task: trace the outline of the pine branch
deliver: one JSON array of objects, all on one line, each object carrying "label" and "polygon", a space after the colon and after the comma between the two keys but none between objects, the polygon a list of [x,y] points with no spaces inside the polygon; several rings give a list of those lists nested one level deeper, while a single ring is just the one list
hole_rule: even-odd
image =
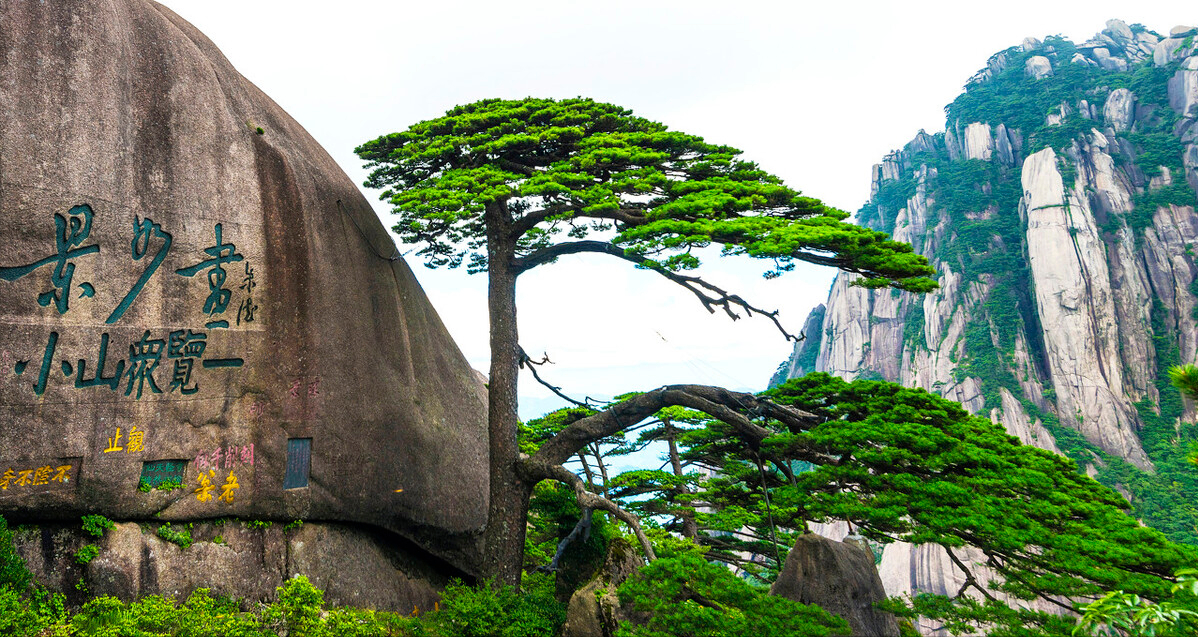
[{"label": "pine branch", "polygon": [[577,502],[584,509],[600,509],[608,512],[627,525],[637,538],[648,560],[652,561],[657,559],[651,543],[645,535],[637,518],[612,501],[587,490],[581,478],[559,464],[548,464],[522,454],[519,465],[519,470],[524,478],[534,484],[543,479],[552,479],[568,485],[574,489]]},{"label": "pine branch", "polygon": [[513,260],[512,269],[518,274],[553,261],[562,256],[587,253],[604,254],[618,258],[653,271],[691,292],[711,314],[720,309],[734,321],[743,317],[737,313],[738,309],[749,316],[756,315],[768,318],[787,340],[797,342],[803,339],[803,335],[795,336],[785,329],[778,318],[779,312],[762,310],[750,304],[738,295],[729,292],[698,277],[684,275],[668,270],[656,263],[641,256],[627,254],[621,247],[603,241],[585,240],[556,244]]}]

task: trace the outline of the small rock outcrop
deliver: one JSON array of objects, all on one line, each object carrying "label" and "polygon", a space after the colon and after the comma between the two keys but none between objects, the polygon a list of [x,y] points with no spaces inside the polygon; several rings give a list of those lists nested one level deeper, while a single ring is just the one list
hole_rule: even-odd
[{"label": "small rock outcrop", "polygon": [[1053,75],[1053,71],[1051,63],[1047,57],[1041,56],[1034,56],[1025,61],[1025,70],[1026,74],[1036,79],[1042,79]]},{"label": "small rock outcrop", "polygon": [[626,617],[616,596],[616,588],[643,565],[643,561],[630,544],[621,537],[611,541],[602,569],[594,579],[574,592],[568,603],[566,621],[562,628],[561,637],[613,637],[621,621]]},{"label": "small rock outcrop", "polygon": [[[274,600],[277,586],[292,576],[303,574],[324,591],[329,604],[409,612],[432,609],[453,570],[438,562],[421,560],[399,542],[367,526],[309,522],[297,528],[278,524],[253,526],[233,519],[223,523],[205,522],[191,525],[165,525],[177,543],[182,536],[191,544],[171,543],[156,533],[164,524],[118,523],[98,539],[83,532],[77,524],[49,524],[19,527],[14,535],[14,546],[39,581],[64,592],[70,604],[80,604],[93,596],[108,595],[129,601],[151,594],[170,595],[181,601],[200,588],[210,588],[213,594],[258,601]],[[85,545],[94,545],[99,552],[88,564],[79,564],[74,554]]]},{"label": "small rock outcrop", "polygon": [[887,596],[875,565],[872,553],[860,546],[836,541],[814,534],[806,534],[799,537],[787,558],[780,574],[770,590],[770,594],[806,604],[814,604],[847,620],[853,635],[867,635],[877,637],[897,637],[900,633],[894,616],[873,607],[873,603],[885,600]]},{"label": "small rock outcrop", "polygon": [[1119,88],[1111,92],[1103,108],[1104,121],[1116,132],[1124,132],[1130,130],[1134,121],[1136,100],[1134,93],[1125,88]]}]

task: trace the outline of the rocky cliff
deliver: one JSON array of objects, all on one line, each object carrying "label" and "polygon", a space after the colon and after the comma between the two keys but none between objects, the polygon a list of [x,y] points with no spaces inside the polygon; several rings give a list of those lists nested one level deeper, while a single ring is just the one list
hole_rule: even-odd
[{"label": "rocky cliff", "polygon": [[[775,379],[820,370],[847,377],[881,378],[934,391],[1000,423],[1026,443],[1065,453],[1095,478],[1129,496],[1136,515],[1176,540],[1198,544],[1198,472],[1185,460],[1198,442],[1192,411],[1169,385],[1166,371],[1170,365],[1195,362],[1198,339],[1195,249],[1198,238],[1195,190],[1198,186],[1198,30],[1181,25],[1166,35],[1113,19],[1092,39],[1080,45],[1058,37],[1031,39],[995,55],[948,107],[945,133],[920,134],[872,168],[872,198],[858,213],[859,222],[891,233],[929,258],[939,272],[940,290],[925,296],[855,287],[852,275],[839,275],[826,301],[808,319],[803,340]],[[882,569],[890,593],[915,589],[954,594],[951,567],[938,565],[935,555],[888,548]]]}]

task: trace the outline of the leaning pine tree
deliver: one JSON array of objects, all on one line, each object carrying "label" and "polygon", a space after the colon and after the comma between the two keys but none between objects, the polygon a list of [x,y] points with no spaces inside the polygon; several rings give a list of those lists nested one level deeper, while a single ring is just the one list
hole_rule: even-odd
[{"label": "leaning pine tree", "polygon": [[669,386],[625,400],[606,410],[578,417],[530,456],[521,456],[517,441],[517,384],[520,367],[530,361],[519,344],[514,287],[520,275],[565,255],[592,253],[615,258],[658,274],[692,292],[708,311],[764,316],[787,335],[774,312],[765,311],[691,273],[701,265],[694,249],[719,244],[725,253],[770,260],[769,277],[791,269],[796,259],[860,274],[857,285],[925,292],[937,287],[925,258],[884,234],[844,222],[848,215],[784,186],[780,179],[741,159],[740,152],[632,115],[628,109],[587,99],[530,99],[486,100],[452,109],[445,115],[363,144],[356,151],[373,171],[365,185],[381,189],[399,217],[395,231],[434,267],[459,267],[488,274],[491,364],[489,378],[490,503],[485,538],[485,572],[508,584],[520,579],[528,503],[534,484],[550,478],[573,485],[584,508],[605,508],[635,528],[635,519],[611,502],[585,490],[580,479],[560,465],[585,446],[671,406],[688,407],[729,423],[740,438],[757,445],[768,433],[743,415],[746,407],[787,422],[807,415],[754,396],[706,386]]}]

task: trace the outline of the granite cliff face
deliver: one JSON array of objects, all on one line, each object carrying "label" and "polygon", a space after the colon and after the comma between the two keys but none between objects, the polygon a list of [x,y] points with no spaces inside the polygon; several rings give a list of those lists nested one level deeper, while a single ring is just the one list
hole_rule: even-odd
[{"label": "granite cliff face", "polygon": [[[1195,249],[1198,238],[1195,190],[1198,186],[1198,30],[1181,25],[1165,36],[1112,19],[1095,38],[1078,46],[1062,38],[1033,39],[994,55],[948,108],[945,133],[922,133],[873,168],[872,200],[858,212],[859,222],[891,233],[929,258],[940,274],[940,290],[926,296],[853,287],[851,275],[838,275],[826,303],[809,316],[806,335],[777,377],[824,371],[845,377],[881,378],[934,391],[1000,423],[1026,443],[1067,454],[1092,476],[1128,495],[1137,516],[1177,540],[1195,542],[1195,481],[1185,459],[1195,441],[1193,414],[1168,384],[1168,366],[1195,362],[1198,345]],[[930,548],[893,545],[886,550],[882,571],[890,594],[913,590],[955,594],[953,568]]]},{"label": "granite cliff face", "polygon": [[[94,512],[119,520],[195,521],[228,517],[286,521],[299,519],[354,523],[408,538],[407,546],[468,573],[478,564],[478,533],[485,522],[487,490],[484,391],[353,181],[295,121],[235,70],[210,41],[174,13],[148,0],[34,2],[0,0],[0,348],[0,513],[18,522],[77,519]],[[181,491],[143,490],[166,482],[186,485]]]}]

